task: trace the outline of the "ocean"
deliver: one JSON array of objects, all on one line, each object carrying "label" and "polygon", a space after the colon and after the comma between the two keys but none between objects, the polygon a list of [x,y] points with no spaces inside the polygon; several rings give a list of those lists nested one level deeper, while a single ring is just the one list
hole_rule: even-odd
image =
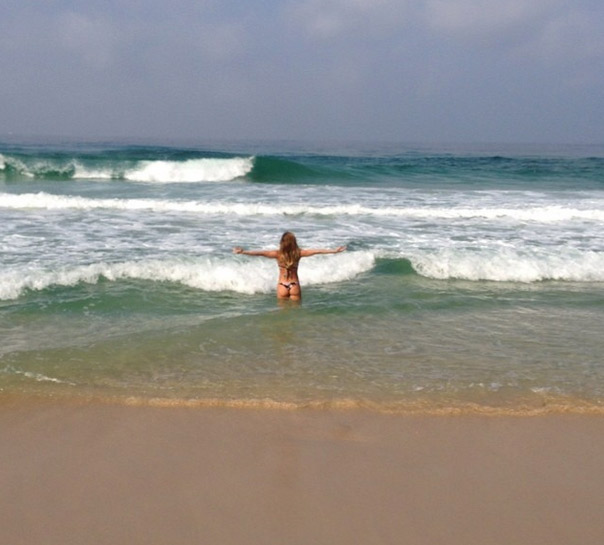
[{"label": "ocean", "polygon": [[[0,394],[60,397],[140,404],[301,408],[308,407],[365,407],[381,411],[460,412],[604,411],[604,146],[329,144],[248,142],[164,145],[116,142],[16,141],[5,139],[0,145]],[[231,248],[275,249],[284,230],[294,231],[302,248],[331,248],[346,244],[347,252],[302,259],[299,271],[304,293],[302,304],[279,303],[274,295],[278,271],[274,260],[233,254]]]}]

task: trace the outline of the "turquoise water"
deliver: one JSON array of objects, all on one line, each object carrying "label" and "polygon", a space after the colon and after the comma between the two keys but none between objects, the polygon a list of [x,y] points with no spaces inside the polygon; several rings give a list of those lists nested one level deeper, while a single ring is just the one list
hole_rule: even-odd
[{"label": "turquoise water", "polygon": [[[191,146],[137,146],[120,143],[9,143],[0,144],[0,220],[2,266],[0,283],[0,389],[6,393],[79,396],[165,403],[370,406],[383,409],[574,407],[601,407],[604,397],[604,151],[599,147],[448,146],[251,144]],[[271,260],[232,254],[231,247],[274,248],[285,229],[294,231],[303,247],[349,246],[346,253],[304,259],[299,268],[305,296],[301,305],[279,305],[274,296],[277,268]]]}]

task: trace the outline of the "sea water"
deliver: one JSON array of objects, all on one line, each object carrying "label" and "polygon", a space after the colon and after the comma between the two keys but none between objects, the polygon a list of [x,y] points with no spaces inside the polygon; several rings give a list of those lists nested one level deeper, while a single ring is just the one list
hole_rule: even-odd
[{"label": "sea water", "polygon": [[[301,407],[310,406],[366,406],[381,410],[529,410],[544,407],[585,410],[604,408],[604,147],[357,145],[274,143],[135,145],[128,143],[5,142],[0,145],[0,387],[2,393],[81,397],[147,403]],[[302,248],[330,248],[347,244],[347,252],[302,259],[299,270],[304,294],[302,305],[278,303],[275,296],[277,269],[274,260],[232,254],[233,245],[253,249],[275,249],[284,230],[294,231]]]}]

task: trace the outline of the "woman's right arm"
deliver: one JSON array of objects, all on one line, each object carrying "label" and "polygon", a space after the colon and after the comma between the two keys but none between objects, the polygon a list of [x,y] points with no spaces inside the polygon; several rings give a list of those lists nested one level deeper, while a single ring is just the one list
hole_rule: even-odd
[{"label": "woman's right arm", "polygon": [[334,249],[307,249],[301,250],[301,257],[307,257],[320,254],[333,254],[343,252],[348,248],[345,246],[340,246]]},{"label": "woman's right arm", "polygon": [[277,258],[279,253],[275,250],[245,250],[240,247],[233,247],[233,253],[246,255],[253,256],[258,256],[270,258]]}]

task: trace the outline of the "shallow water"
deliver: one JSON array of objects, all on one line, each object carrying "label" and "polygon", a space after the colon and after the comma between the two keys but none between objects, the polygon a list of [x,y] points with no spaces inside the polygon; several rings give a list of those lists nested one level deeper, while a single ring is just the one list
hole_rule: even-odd
[{"label": "shallow water", "polygon": [[[379,407],[535,407],[551,405],[600,407],[604,398],[604,162],[602,150],[569,148],[563,150],[481,149],[449,150],[382,147],[313,151],[251,145],[246,149],[183,148],[49,144],[32,146],[0,145],[0,224],[3,266],[0,277],[0,388],[5,392],[200,403],[346,404]],[[333,247],[347,243],[347,253],[304,259],[299,267],[305,296],[302,305],[279,305],[275,299],[276,265],[270,260],[231,254],[231,247],[272,248],[285,228],[294,231],[303,247]]]}]

